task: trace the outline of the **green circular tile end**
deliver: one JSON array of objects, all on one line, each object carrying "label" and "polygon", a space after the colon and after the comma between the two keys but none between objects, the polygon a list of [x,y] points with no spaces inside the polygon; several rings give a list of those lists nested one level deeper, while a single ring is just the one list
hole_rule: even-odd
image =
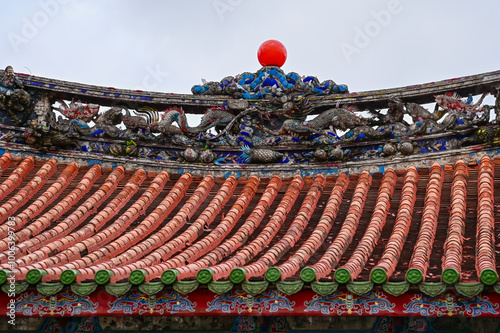
[{"label": "green circular tile end", "polygon": [[165,271],[164,271],[162,275],[161,276],[161,280],[164,284],[169,285],[173,284],[177,280],[177,276],[179,273],[177,270],[173,269],[169,269]]},{"label": "green circular tile end", "polygon": [[380,268],[375,268],[371,271],[370,276],[371,281],[377,284],[382,284],[386,282],[387,280],[387,273],[384,269]]},{"label": "green circular tile end", "polygon": [[345,268],[340,268],[336,270],[334,274],[334,277],[337,282],[341,284],[344,284],[350,281],[351,279],[350,271]]},{"label": "green circular tile end", "polygon": [[423,279],[423,274],[420,269],[414,268],[410,268],[406,273],[406,281],[412,284],[416,284],[420,283]]},{"label": "green circular tile end", "polygon": [[276,267],[271,267],[269,268],[268,268],[265,274],[265,277],[267,281],[272,282],[276,282],[280,280],[281,276],[281,271]]},{"label": "green circular tile end", "polygon": [[26,276],[26,281],[30,284],[36,284],[41,281],[43,275],[45,275],[48,273],[44,270],[40,269],[33,269],[29,270]]},{"label": "green circular tile end", "polygon": [[230,281],[236,284],[242,283],[245,279],[246,274],[246,270],[243,268],[236,268],[232,270],[229,276]]},{"label": "green circular tile end", "polygon": [[442,280],[447,284],[453,284],[459,281],[460,277],[460,276],[457,270],[453,268],[446,268],[442,273]]},{"label": "green circular tile end", "polygon": [[67,269],[61,274],[60,279],[61,283],[68,285],[76,281],[76,276],[77,275],[81,273],[77,270],[71,269]]},{"label": "green circular tile end", "polygon": [[145,280],[147,273],[148,272],[142,269],[135,269],[137,270],[132,271],[129,276],[129,282],[135,285],[137,285],[142,284]]},{"label": "green circular tile end", "polygon": [[308,283],[313,282],[316,278],[316,272],[314,268],[310,267],[306,267],[301,270],[300,275],[302,281]]},{"label": "green circular tile end", "polygon": [[12,272],[10,270],[2,269],[0,271],[0,285],[1,285],[7,282],[8,276],[12,274]]},{"label": "green circular tile end", "polygon": [[482,282],[487,285],[492,285],[498,282],[498,275],[495,270],[491,269],[488,268],[481,271],[480,277],[481,281]]},{"label": "green circular tile end", "polygon": [[210,269],[206,268],[199,270],[197,274],[197,279],[199,283],[203,284],[207,284],[212,281],[212,272]]},{"label": "green circular tile end", "polygon": [[111,271],[106,269],[101,269],[103,270],[100,270],[95,274],[94,279],[95,282],[100,285],[104,285],[108,283],[110,280],[112,275],[114,275],[115,274]]}]

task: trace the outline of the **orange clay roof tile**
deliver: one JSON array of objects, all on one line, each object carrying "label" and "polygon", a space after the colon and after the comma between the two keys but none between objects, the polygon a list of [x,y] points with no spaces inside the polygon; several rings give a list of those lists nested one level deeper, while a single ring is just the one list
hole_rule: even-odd
[{"label": "orange clay roof tile", "polygon": [[[459,282],[492,281],[491,274],[496,276],[495,191],[495,162],[486,156],[477,164],[458,161],[453,165],[432,165],[430,169],[417,170],[414,166],[399,171],[386,170],[384,177],[363,172],[353,177],[357,181],[349,182],[348,176],[282,179],[278,177],[238,179],[232,176],[222,182],[211,176],[195,178],[189,175],[169,175],[165,172],[146,172],[142,170],[126,173],[123,167],[102,169],[97,164],[85,172],[75,163],[57,166],[54,161],[35,163],[33,158],[15,160],[7,153],[0,157],[0,234],[0,269],[7,269],[7,218],[12,214],[15,222],[15,238],[18,244],[16,279],[22,283],[30,269],[38,268],[47,271],[41,281],[56,281],[66,269],[78,269],[77,282],[92,280],[99,270],[106,269],[113,271],[112,282],[125,281],[134,269],[145,270],[145,281],[157,281],[167,269],[177,269],[177,279],[195,279],[200,269],[209,269],[213,280],[227,280],[234,269],[243,268],[246,279],[263,279],[267,269],[275,266],[281,273],[281,280],[300,278],[300,270],[306,267],[314,270],[316,280],[331,279],[335,271],[345,267],[356,281],[375,279],[377,270],[384,271],[386,281],[399,281],[410,278],[404,274],[413,268],[420,270],[425,281],[449,281],[443,272],[458,272]],[[474,257],[474,261],[464,260],[465,255]],[[470,241],[466,233],[475,232]],[[443,256],[435,257],[442,250]]]}]

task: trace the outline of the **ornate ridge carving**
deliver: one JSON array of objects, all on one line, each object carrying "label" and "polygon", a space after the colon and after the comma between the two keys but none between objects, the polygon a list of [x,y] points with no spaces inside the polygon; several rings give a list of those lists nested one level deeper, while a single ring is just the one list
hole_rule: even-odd
[{"label": "ornate ridge carving", "polygon": [[[63,100],[69,96],[49,87],[41,89],[27,78],[23,81],[9,68],[0,84],[0,141],[24,143],[44,152],[62,148],[115,156],[140,157],[158,161],[185,162],[211,164],[249,164],[274,163],[285,164],[343,162],[354,160],[416,155],[457,149],[471,145],[494,142],[499,133],[500,116],[497,86],[500,81],[500,77],[474,90],[468,86],[461,91],[468,93],[473,91],[483,93],[476,101],[471,94],[465,99],[452,92],[443,92],[443,85],[436,86],[435,107],[433,112],[406,98],[403,93],[378,97],[377,92],[373,92],[373,102],[356,105],[356,99],[352,99],[352,104],[335,105],[332,93],[346,92],[331,80],[321,83],[314,77],[302,78],[295,73],[285,74],[278,67],[265,67],[256,73],[245,73],[235,77],[193,88],[194,93],[200,94],[224,92],[232,97],[217,107],[209,108],[203,116],[200,124],[195,126],[188,124],[187,111],[176,102],[148,105],[148,99],[142,95],[139,103],[114,103],[110,109],[103,111],[104,102],[97,98],[97,103],[80,101],[86,94],[75,89],[71,101]],[[498,98],[495,106],[483,105],[483,99],[489,92]],[[365,98],[372,95],[368,92],[357,94]],[[490,110],[494,110],[495,118],[490,120]],[[122,98],[107,94],[107,99]],[[459,89],[460,85],[455,84],[449,89]]]},{"label": "ornate ridge carving", "polygon": [[288,93],[292,93],[314,95],[326,95],[333,94],[348,93],[348,89],[346,85],[337,85],[333,80],[327,80],[320,83],[316,77],[312,76],[303,77],[294,72],[286,74],[278,66],[266,66],[254,73],[247,72],[233,76],[224,77],[220,82],[205,82],[201,85],[194,85],[191,90],[193,94],[206,95],[227,95],[234,98],[253,99],[262,99],[270,96],[279,97]]}]

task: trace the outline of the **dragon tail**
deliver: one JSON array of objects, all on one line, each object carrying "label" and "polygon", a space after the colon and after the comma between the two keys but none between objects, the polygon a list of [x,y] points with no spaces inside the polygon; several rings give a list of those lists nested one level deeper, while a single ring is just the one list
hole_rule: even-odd
[{"label": "dragon tail", "polygon": [[250,153],[251,152],[251,148],[247,145],[243,145],[240,149],[240,151],[243,153],[238,157],[238,161],[241,163],[249,164],[252,160],[252,157]]},{"label": "dragon tail", "polygon": [[148,124],[152,124],[156,122],[158,122],[158,111],[155,109],[151,107],[143,107],[135,109],[135,112],[138,116],[145,117],[147,121]]}]

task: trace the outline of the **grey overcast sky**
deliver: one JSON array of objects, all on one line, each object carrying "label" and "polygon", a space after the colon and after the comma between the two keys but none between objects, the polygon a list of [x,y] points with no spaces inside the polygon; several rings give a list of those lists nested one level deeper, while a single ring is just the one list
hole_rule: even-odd
[{"label": "grey overcast sky", "polygon": [[19,72],[65,80],[112,87],[182,93],[189,93],[192,86],[201,82],[201,77],[211,82],[246,71],[255,72],[260,68],[256,55],[259,45],[270,38],[280,40],[288,49],[288,58],[283,71],[317,76],[320,81],[328,79],[347,84],[351,92],[409,85],[492,71],[500,69],[500,1],[428,0],[303,1],[289,0],[164,0],[37,0],[9,1],[1,0],[2,11],[0,49],[0,67],[11,65]]}]

